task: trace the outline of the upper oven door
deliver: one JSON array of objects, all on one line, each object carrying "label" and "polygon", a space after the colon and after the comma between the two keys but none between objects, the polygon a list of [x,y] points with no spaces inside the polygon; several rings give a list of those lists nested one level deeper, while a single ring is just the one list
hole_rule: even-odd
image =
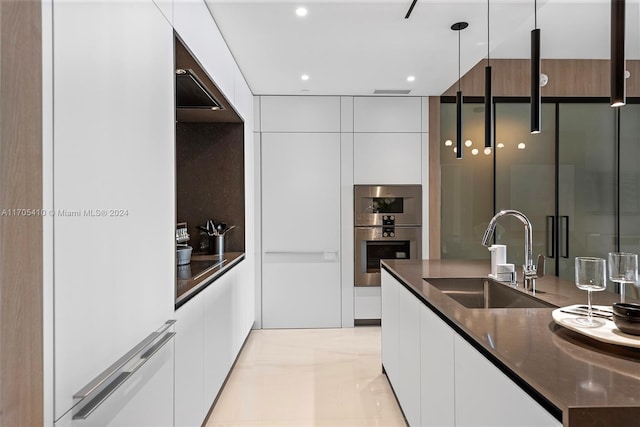
[{"label": "upper oven door", "polygon": [[422,185],[355,185],[354,190],[354,226],[360,226],[383,225],[383,219],[391,218],[395,225],[403,225],[420,226],[422,210]]}]

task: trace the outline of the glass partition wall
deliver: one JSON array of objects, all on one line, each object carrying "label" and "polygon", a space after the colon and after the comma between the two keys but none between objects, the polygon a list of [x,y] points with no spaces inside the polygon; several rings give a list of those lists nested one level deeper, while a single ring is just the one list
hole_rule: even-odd
[{"label": "glass partition wall", "polygon": [[[546,99],[542,106],[542,133],[534,135],[529,134],[529,104],[527,99],[495,99],[495,138],[492,150],[484,150],[484,109],[481,98],[464,104],[463,140],[471,139],[471,147],[464,147],[464,159],[455,160],[455,104],[444,98],[441,107],[441,213],[441,258],[489,259],[489,251],[480,244],[484,230],[494,213],[503,209],[521,210],[532,221],[534,255],[543,254],[547,257],[546,274],[557,275],[568,280],[574,280],[574,257],[579,256],[597,256],[606,258],[609,251],[625,251],[640,253],[640,134],[640,104],[631,102],[619,109],[611,108],[606,99]],[[498,225],[495,236],[496,243],[508,245],[508,262],[521,266],[524,260],[524,226],[515,218],[503,218]],[[473,147],[478,149],[477,155],[472,153]],[[454,141],[450,147],[447,140]]]}]

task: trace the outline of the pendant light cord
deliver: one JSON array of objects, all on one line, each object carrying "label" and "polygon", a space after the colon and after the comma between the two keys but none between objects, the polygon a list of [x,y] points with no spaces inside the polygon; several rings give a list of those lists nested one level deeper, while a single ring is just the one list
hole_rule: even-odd
[{"label": "pendant light cord", "polygon": [[458,60],[458,91],[460,91],[461,65],[460,66],[461,60],[460,61],[461,56],[461,43],[460,41],[461,37],[460,32],[461,34],[461,30],[458,30],[458,39],[459,37],[458,44],[459,51]]},{"label": "pendant light cord", "polygon": [[534,29],[537,29],[537,0],[534,0]]},{"label": "pendant light cord", "polygon": [[490,65],[490,0],[487,0],[487,57],[488,65]]}]

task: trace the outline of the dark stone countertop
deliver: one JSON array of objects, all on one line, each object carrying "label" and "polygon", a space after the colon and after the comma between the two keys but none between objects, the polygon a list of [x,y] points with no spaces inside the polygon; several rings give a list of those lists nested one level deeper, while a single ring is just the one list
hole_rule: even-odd
[{"label": "dark stone countertop", "polygon": [[[394,276],[494,364],[552,412],[562,411],[563,426],[640,426],[640,349],[603,343],[564,328],[554,323],[551,313],[554,308],[522,308],[470,309],[463,306],[428,283],[428,278],[453,277],[486,277],[490,270],[489,261],[461,260],[385,260],[382,267]],[[578,290],[574,283],[554,276],[537,279],[535,296],[559,307],[586,302],[586,292]],[[619,296],[608,292],[593,292],[593,304],[608,305],[619,300]]]},{"label": "dark stone countertop", "polygon": [[178,308],[221,276],[227,271],[244,259],[244,252],[225,252],[222,259],[217,255],[192,255],[190,264],[177,266],[176,295],[175,308]]}]

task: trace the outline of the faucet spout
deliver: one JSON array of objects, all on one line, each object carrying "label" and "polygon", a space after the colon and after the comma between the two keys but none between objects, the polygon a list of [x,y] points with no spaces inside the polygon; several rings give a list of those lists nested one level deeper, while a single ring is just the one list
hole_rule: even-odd
[{"label": "faucet spout", "polygon": [[529,219],[522,212],[515,210],[501,210],[491,219],[482,239],[482,246],[489,246],[495,230],[496,225],[499,219],[505,216],[512,216],[520,220],[524,225],[524,233],[525,259],[523,267],[523,272],[525,287],[525,289],[530,289],[535,291],[535,280],[537,277],[537,267],[533,260],[533,251],[532,247],[533,243],[532,232],[532,225]]}]

